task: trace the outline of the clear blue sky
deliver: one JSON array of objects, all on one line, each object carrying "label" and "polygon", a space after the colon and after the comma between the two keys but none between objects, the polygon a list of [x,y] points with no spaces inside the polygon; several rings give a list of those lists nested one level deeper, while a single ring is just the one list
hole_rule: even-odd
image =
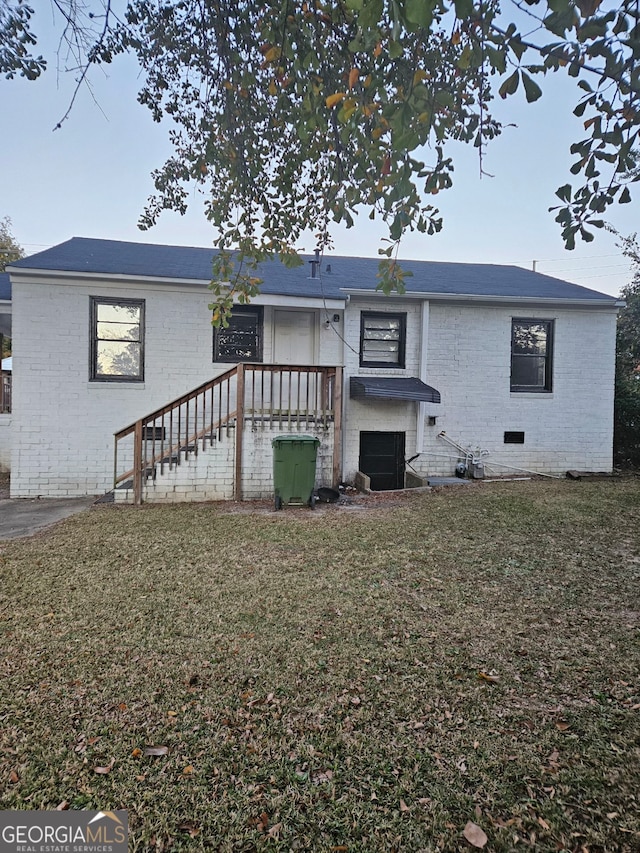
[{"label": "clear blue sky", "polygon": [[[1,182],[0,218],[7,215],[12,219],[14,236],[29,254],[76,236],[201,246],[209,246],[213,238],[198,195],[193,195],[189,213],[185,216],[165,213],[156,228],[142,233],[137,227],[137,218],[153,188],[149,172],[171,154],[166,127],[153,124],[147,109],[137,104],[138,70],[131,58],[120,58],[111,66],[92,70],[91,89],[82,88],[69,118],[60,130],[52,131],[66,110],[74,87],[73,75],[56,73],[56,34],[49,14],[40,19],[35,31],[42,36],[40,48],[50,61],[50,68],[38,82],[0,80],[0,104],[4,128],[0,156]],[[536,258],[538,270],[613,295],[630,280],[629,264],[621,255],[613,236],[600,230],[592,244],[579,243],[573,252],[564,251],[559,227],[547,209],[556,203],[555,189],[571,179],[569,145],[583,135],[582,123],[570,114],[575,101],[574,82],[556,74],[541,82],[545,96],[535,104],[527,105],[520,93],[495,107],[496,117],[513,124],[488,149],[483,168],[494,176],[480,179],[477,151],[460,144],[448,151],[455,161],[454,188],[439,195],[436,201],[445,218],[443,233],[432,237],[411,234],[404,242],[400,255],[414,259],[514,264],[530,268]],[[353,230],[335,230],[335,253],[376,257],[380,238],[386,234],[363,214]],[[639,230],[638,199],[612,210],[608,218],[624,235]],[[298,248],[313,250],[311,237]]]}]

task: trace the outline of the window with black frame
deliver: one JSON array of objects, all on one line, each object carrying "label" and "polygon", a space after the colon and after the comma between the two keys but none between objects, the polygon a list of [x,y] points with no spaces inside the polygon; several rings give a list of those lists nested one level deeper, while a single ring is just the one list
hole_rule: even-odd
[{"label": "window with black frame", "polygon": [[94,381],[144,381],[144,300],[126,300],[97,297],[91,297],[90,307],[91,325],[90,379]]},{"label": "window with black frame", "polygon": [[259,307],[236,306],[233,309],[226,328],[222,327],[214,329],[213,358],[214,362],[238,363],[243,362],[261,362],[263,357],[262,352],[263,324],[263,309]]},{"label": "window with black frame", "polygon": [[406,314],[361,312],[360,366],[373,367],[405,367]]},{"label": "window with black frame", "polygon": [[516,392],[550,392],[552,388],[552,360],[554,320],[520,319],[513,318],[512,323],[511,350],[511,375],[510,390]]}]

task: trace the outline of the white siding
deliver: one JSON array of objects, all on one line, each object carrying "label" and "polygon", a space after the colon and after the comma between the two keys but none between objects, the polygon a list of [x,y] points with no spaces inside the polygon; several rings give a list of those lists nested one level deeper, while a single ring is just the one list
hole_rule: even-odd
[{"label": "white siding", "polygon": [[[372,298],[353,297],[344,313],[330,308],[328,326],[324,309],[301,299],[303,309],[315,310],[317,360],[320,365],[344,365],[343,478],[352,482],[358,467],[360,431],[375,430],[406,433],[406,457],[422,452],[413,465],[421,474],[453,474],[457,455],[438,435],[442,431],[463,447],[489,450],[488,463],[509,465],[545,472],[611,470],[615,329],[615,310],[566,309],[429,303],[428,329],[422,329],[422,300]],[[112,488],[114,433],[229,367],[212,363],[212,330],[207,306],[211,296],[205,288],[62,280],[45,283],[27,279],[14,283],[13,338],[14,355],[12,431],[12,496],[21,497],[99,494]],[[89,307],[91,295],[145,300],[145,383],[89,382]],[[552,392],[546,395],[509,392],[511,317],[552,318],[555,322]],[[403,370],[359,367],[360,315],[362,310],[407,312],[406,364]],[[429,405],[429,414],[437,413],[436,425],[418,426],[418,405],[410,402],[359,402],[348,399],[350,375],[422,376],[442,394],[441,406]],[[271,435],[245,437],[246,478],[243,486],[246,498],[267,496],[271,491]],[[190,481],[217,481],[216,492],[196,488],[197,496],[228,498],[232,493],[228,459],[202,462]],[[264,305],[264,362],[272,362],[274,338],[272,305]],[[330,441],[323,441],[317,484],[330,485]],[[186,500],[195,497],[191,482],[177,482],[168,490]],[[524,445],[504,445],[504,431],[525,431]]]},{"label": "white siding", "polygon": [[[148,502],[166,503],[217,500],[233,500],[234,494],[235,430],[231,430],[228,437],[184,461],[169,472],[167,465],[163,474],[158,470],[155,482],[150,479],[145,484],[144,500]],[[243,500],[259,500],[270,499],[274,497],[273,456],[272,439],[284,433],[275,425],[271,428],[245,429],[243,440],[243,467],[242,490]],[[315,487],[332,486],[333,440],[333,425],[327,429],[300,431],[300,434],[312,435],[320,440],[317,452]],[[115,496],[117,502],[133,502],[132,491],[117,490]]]},{"label": "white siding", "polygon": [[10,471],[11,459],[12,430],[11,426],[12,416],[9,414],[0,414],[0,472],[6,472]]},{"label": "white siding", "polygon": [[[547,473],[564,474],[569,468],[584,471],[610,471],[612,467],[614,368],[616,314],[613,310],[535,308],[531,306],[463,306],[430,302],[427,340],[426,381],[441,392],[442,404],[429,406],[429,413],[437,415],[435,426],[425,422],[422,447],[416,447],[417,404],[409,403],[347,401],[344,465],[345,479],[352,480],[358,464],[360,430],[406,431],[406,454],[422,453],[411,465],[422,475],[453,475],[458,452],[437,435],[442,432],[464,448],[490,451],[485,460],[489,473],[510,474],[509,466]],[[553,389],[551,393],[511,393],[510,388],[510,355],[511,321],[514,316],[554,320]],[[407,301],[407,366],[405,371],[386,371],[407,376],[420,376],[417,359],[420,345],[415,304]],[[359,312],[379,305],[351,301],[347,321],[355,341],[359,332]],[[525,444],[504,444],[504,431],[524,431]],[[361,374],[371,372],[359,368],[356,354],[348,353],[352,370]],[[402,310],[397,301],[387,310]]]},{"label": "white siding", "polygon": [[[205,287],[195,288],[134,284],[118,285],[97,280],[93,283],[70,281],[40,283],[24,281],[14,283],[13,346],[16,368],[13,381],[12,497],[59,497],[105,493],[113,485],[114,433],[232,366],[212,363],[213,332],[208,307],[211,295]],[[89,382],[90,296],[145,300],[145,382]],[[319,326],[319,364],[341,363],[341,341],[331,328],[325,328],[323,311],[315,308]],[[264,362],[271,361],[273,350],[273,306],[265,306]],[[343,317],[334,325],[341,331]],[[270,446],[267,463],[271,466]]]}]

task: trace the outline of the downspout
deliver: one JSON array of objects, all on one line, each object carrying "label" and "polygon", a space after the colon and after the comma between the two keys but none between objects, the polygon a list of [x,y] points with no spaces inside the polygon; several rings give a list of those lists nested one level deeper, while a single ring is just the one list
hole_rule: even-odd
[{"label": "downspout", "polygon": [[[419,366],[419,376],[420,380],[426,383],[427,379],[427,360],[429,317],[429,302],[425,299],[421,304],[421,330],[420,343]],[[424,428],[426,413],[426,405],[423,401],[418,404],[416,431],[416,454],[424,453]]]}]

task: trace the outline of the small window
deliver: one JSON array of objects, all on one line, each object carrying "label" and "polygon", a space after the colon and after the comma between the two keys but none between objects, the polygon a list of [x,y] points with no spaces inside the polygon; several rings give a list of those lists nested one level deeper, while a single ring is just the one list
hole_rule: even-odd
[{"label": "small window", "polygon": [[512,319],[511,365],[511,392],[550,392],[552,388],[552,362],[553,320],[519,319]]},{"label": "small window", "polygon": [[376,313],[362,312],[361,317],[361,332],[360,365],[374,367],[405,367],[406,314]]},{"label": "small window", "polygon": [[144,300],[123,300],[91,297],[91,348],[90,379],[104,381],[144,381]]},{"label": "small window", "polygon": [[525,433],[522,431],[504,431],[504,444],[524,444],[525,438]]},{"label": "small window", "polygon": [[249,308],[242,306],[235,306],[232,311],[227,329],[222,327],[214,329],[213,361],[234,363],[245,362],[262,362],[263,310],[260,306]]}]

